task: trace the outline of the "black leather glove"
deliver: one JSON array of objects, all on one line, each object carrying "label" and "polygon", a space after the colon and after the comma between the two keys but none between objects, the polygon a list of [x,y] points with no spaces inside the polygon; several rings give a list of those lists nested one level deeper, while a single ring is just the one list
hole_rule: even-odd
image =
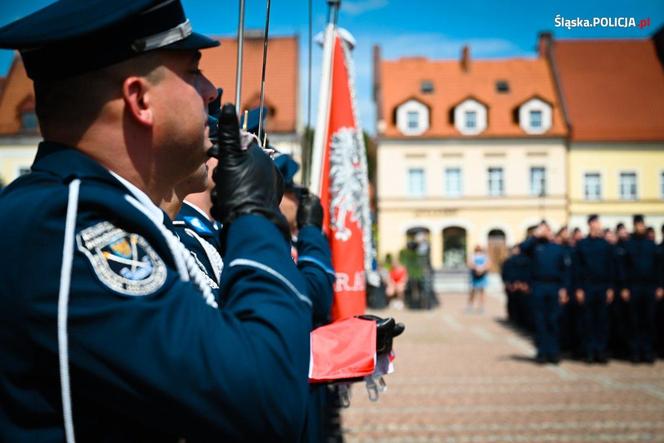
[{"label": "black leather glove", "polygon": [[260,214],[275,224],[282,233],[286,240],[290,240],[290,231],[286,220],[279,210],[279,204],[283,195],[283,178],[272,161],[254,141],[243,151],[240,139],[239,124],[234,106],[226,103],[222,108],[219,115],[218,136],[217,145],[210,150],[209,155],[218,158],[219,163],[213,172],[215,187],[211,193],[212,203],[211,213],[215,219],[228,226],[237,218],[246,214]]},{"label": "black leather glove", "polygon": [[377,329],[376,350],[377,354],[389,353],[392,349],[393,345],[393,339],[403,333],[405,329],[405,325],[402,323],[397,323],[392,317],[383,318],[373,315],[367,314],[358,316],[357,317],[362,319],[375,321],[377,325]]},{"label": "black leather glove", "polygon": [[306,188],[302,188],[299,197],[299,203],[296,217],[298,229],[300,229],[305,226],[314,226],[321,230],[322,228],[324,213],[320,200],[316,195],[309,192]]}]

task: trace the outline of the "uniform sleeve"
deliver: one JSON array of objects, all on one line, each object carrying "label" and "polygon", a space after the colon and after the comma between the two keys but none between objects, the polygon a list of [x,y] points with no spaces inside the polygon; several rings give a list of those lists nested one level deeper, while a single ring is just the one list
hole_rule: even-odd
[{"label": "uniform sleeve", "polygon": [[331,254],[327,240],[321,230],[313,226],[305,226],[300,230],[296,247],[298,252],[298,268],[302,274],[307,288],[307,293],[313,304],[313,325],[321,325],[329,323],[333,296],[333,286],[336,276],[331,261]]},{"label": "uniform sleeve", "polygon": [[519,247],[522,252],[523,253],[528,256],[531,257],[533,252],[536,241],[534,236],[531,236],[521,243]]},{"label": "uniform sleeve", "polygon": [[[77,411],[98,410],[100,418],[106,413],[130,417],[142,428],[152,428],[191,439],[210,438],[220,441],[296,441],[303,426],[306,405],[311,311],[301,276],[290,258],[288,246],[273,224],[259,216],[245,214],[228,227],[225,261],[221,287],[224,303],[221,309],[214,308],[202,296],[196,284],[180,279],[172,260],[152,257],[152,272],[157,275],[165,269],[166,275],[154,281],[152,287],[142,287],[144,294],[124,294],[109,285],[114,281],[101,274],[105,269],[95,267],[80,247],[74,257],[68,315],[69,363],[75,425]],[[52,324],[35,321],[35,342],[53,355],[59,355]],[[43,299],[33,308],[36,316],[54,316],[52,297]],[[122,244],[111,244],[122,253]],[[125,273],[135,272],[127,267]]]}]

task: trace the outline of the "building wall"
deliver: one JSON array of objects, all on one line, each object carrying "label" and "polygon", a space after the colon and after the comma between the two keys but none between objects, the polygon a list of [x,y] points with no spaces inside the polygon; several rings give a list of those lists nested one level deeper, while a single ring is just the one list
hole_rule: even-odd
[{"label": "building wall", "polygon": [[5,186],[18,177],[21,168],[28,168],[32,165],[37,149],[38,140],[30,138],[16,139],[0,141],[0,178]]},{"label": "building wall", "polygon": [[[406,245],[406,233],[408,229],[418,227],[426,227],[430,231],[431,253],[432,264],[436,268],[442,267],[444,250],[443,243],[443,229],[450,227],[460,227],[466,229],[466,253],[469,257],[473,248],[477,243],[486,247],[489,232],[494,229],[501,229],[506,234],[506,244],[510,245],[523,240],[527,227],[534,224],[542,218],[537,215],[540,209],[535,206],[531,207],[524,207],[520,205],[516,207],[483,207],[452,210],[438,209],[415,209],[411,208],[395,209],[389,209],[381,208],[378,218],[379,228],[379,256],[382,260],[386,254],[390,253],[395,256]],[[562,203],[545,210],[546,216],[554,228],[562,226],[566,221],[566,212]]]},{"label": "building wall", "polygon": [[[659,228],[664,222],[664,201],[662,177],[664,170],[664,143],[581,143],[577,142],[570,145],[569,156],[570,223],[585,230],[587,214],[598,213],[606,226],[615,227],[615,223],[622,222],[631,228],[631,215],[638,213],[645,215],[647,224],[655,226],[659,240],[661,234]],[[621,172],[635,172],[637,179],[637,200],[621,200],[619,190]],[[602,191],[600,200],[590,202],[584,198],[584,174],[593,172],[599,172]]]},{"label": "building wall", "polygon": [[[385,139],[378,142],[378,193],[379,253],[381,258],[387,253],[397,254],[406,244],[406,231],[410,228],[421,226],[429,229],[431,237],[432,262],[435,267],[441,267],[444,255],[442,230],[447,227],[457,226],[466,229],[466,253],[469,254],[476,243],[486,246],[489,230],[500,229],[505,233],[507,245],[521,240],[527,227],[544,218],[550,221],[554,228],[566,223],[566,195],[567,191],[566,150],[562,139],[521,139],[423,140]],[[459,167],[462,171],[462,196],[454,198],[445,196],[444,172],[447,167]],[[502,167],[504,171],[504,196],[496,197],[488,196],[488,182],[487,171],[488,167]],[[546,193],[544,197],[530,195],[530,167],[545,167],[547,176]],[[425,193],[420,197],[408,196],[408,168],[422,168],[425,174]]]}]

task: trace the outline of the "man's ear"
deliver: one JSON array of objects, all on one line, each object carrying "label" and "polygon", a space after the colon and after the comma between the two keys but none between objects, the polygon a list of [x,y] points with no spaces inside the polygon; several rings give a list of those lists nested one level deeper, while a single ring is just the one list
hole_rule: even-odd
[{"label": "man's ear", "polygon": [[148,80],[142,77],[133,76],[125,79],[123,83],[123,96],[128,112],[139,125],[152,126],[154,122],[154,111],[150,93],[151,89],[151,85]]}]

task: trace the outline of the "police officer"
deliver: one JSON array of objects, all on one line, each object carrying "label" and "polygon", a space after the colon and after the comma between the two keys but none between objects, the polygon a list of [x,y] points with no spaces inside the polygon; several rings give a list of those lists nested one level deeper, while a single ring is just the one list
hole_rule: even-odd
[{"label": "police officer", "polygon": [[626,266],[626,244],[630,237],[629,232],[626,228],[624,223],[620,222],[616,225],[615,232],[617,241],[614,247],[614,257],[616,273],[615,278],[614,291],[615,295],[614,300],[610,307],[611,312],[610,333],[612,343],[612,351],[613,355],[619,355],[625,358],[629,357],[629,348],[628,344],[629,336],[629,320],[627,304],[620,295],[621,288],[625,286],[623,279],[622,271]]},{"label": "police officer", "polygon": [[516,278],[516,259],[519,252],[518,246],[513,246],[510,250],[510,256],[503,262],[501,272],[501,277],[503,281],[505,293],[507,298],[506,308],[508,319],[511,323],[517,323],[517,311],[516,290],[515,286]]},{"label": "police officer", "polygon": [[531,289],[531,263],[529,257],[520,250],[517,246],[518,252],[515,258],[514,268],[515,266],[514,275],[515,281],[513,285],[515,291],[515,295],[517,307],[517,317],[519,325],[527,330],[532,331],[534,327],[532,316],[532,297],[530,297]]},{"label": "police officer", "polygon": [[[575,299],[571,297],[569,302],[564,304],[561,308],[560,319],[560,341],[561,349],[565,351],[572,350],[574,352],[580,338],[579,331],[579,325],[581,318],[581,311]],[[574,268],[574,256],[573,252],[574,248],[575,240],[567,225],[563,225],[557,232],[555,238],[555,242],[563,248],[566,255],[571,258],[570,271]],[[573,294],[573,287],[566,287],[567,294]],[[572,283],[570,278],[570,284]]]},{"label": "police officer", "polygon": [[622,286],[620,296],[626,304],[629,323],[629,358],[634,363],[641,361],[648,363],[653,363],[655,359],[653,344],[655,313],[655,300],[664,297],[663,282],[663,276],[659,255],[655,243],[646,236],[646,228],[643,215],[634,215],[633,220],[634,231],[625,245],[625,257],[620,272]]},{"label": "police officer", "polygon": [[0,47],[20,49],[28,75],[34,80],[36,111],[45,141],[41,142],[31,172],[4,189],[0,199],[0,246],[8,258],[0,268],[0,349],[0,441],[43,441],[171,441],[181,437],[193,440],[244,441],[297,441],[303,426],[308,386],[310,302],[303,294],[306,286],[289,255],[286,224],[278,211],[279,176],[271,160],[255,145],[241,150],[234,108],[224,107],[220,124],[219,162],[213,212],[223,224],[221,244],[226,264],[220,289],[225,301],[223,313],[177,239],[164,228],[158,204],[180,182],[205,162],[207,148],[206,103],[214,98],[215,90],[198,68],[199,50],[219,43],[193,32],[178,0],[60,1],[0,29]]},{"label": "police officer", "polygon": [[547,361],[555,364],[559,363],[559,325],[560,305],[568,302],[567,288],[570,281],[570,258],[562,247],[554,242],[551,230],[546,222],[542,221],[535,231],[533,236],[522,243],[520,248],[532,260],[532,305],[535,328],[537,353],[535,358],[537,363],[543,363]]},{"label": "police officer", "polygon": [[605,240],[598,215],[593,214],[588,217],[589,235],[578,242],[575,249],[574,274],[575,297],[583,319],[583,333],[582,337],[585,361],[590,364],[594,361],[604,364],[608,362],[606,356],[609,323],[608,314],[608,304],[612,303],[614,296],[613,282],[615,273],[615,263],[612,246]]},{"label": "police officer", "polygon": [[[211,174],[217,164],[216,158],[211,158],[188,178],[177,184],[172,195],[162,202],[160,206],[167,216],[164,220],[164,225],[172,231],[189,252],[198,267],[203,273],[206,282],[212,290],[218,303],[220,302],[218,290],[223,266],[223,261],[219,253],[219,224],[211,218],[209,212],[211,205],[211,198],[210,193],[214,183]],[[188,200],[196,200],[205,210],[193,204]]]}]

